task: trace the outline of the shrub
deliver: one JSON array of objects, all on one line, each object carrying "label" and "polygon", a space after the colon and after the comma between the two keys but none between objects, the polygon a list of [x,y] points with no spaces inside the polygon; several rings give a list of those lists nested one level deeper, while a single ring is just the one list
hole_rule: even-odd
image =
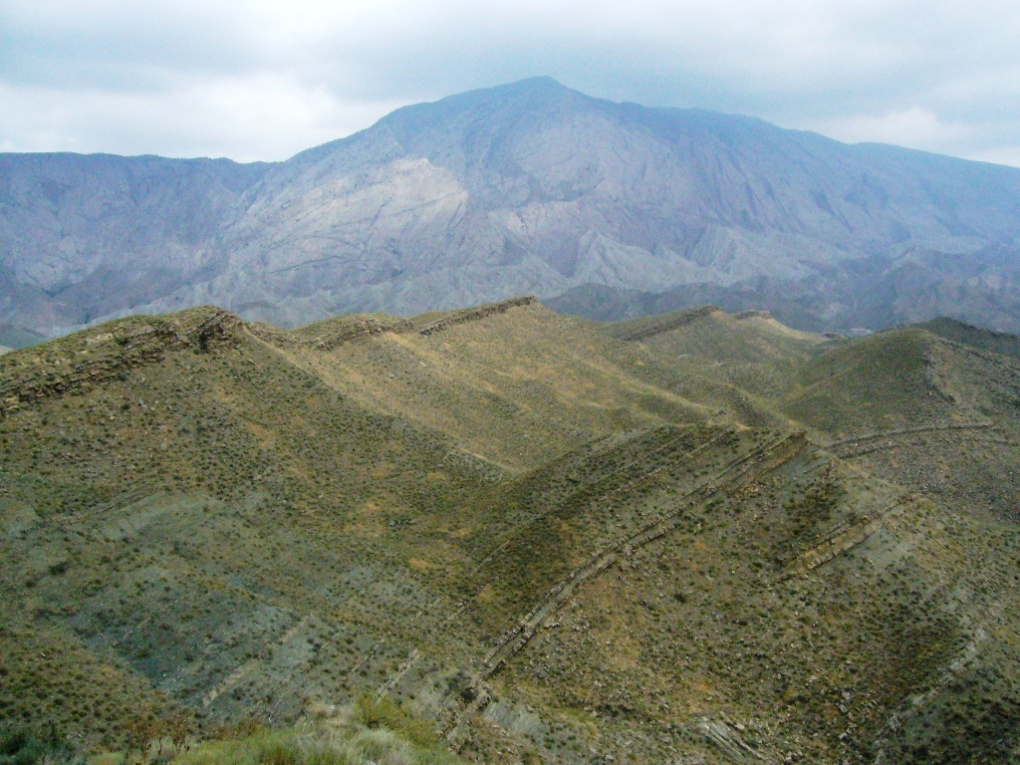
[{"label": "shrub", "polygon": [[23,726],[0,727],[0,765],[35,765],[40,762],[49,765],[81,765],[85,758],[52,729],[45,740],[38,739],[31,730]]},{"label": "shrub", "polygon": [[437,745],[437,737],[433,729],[425,721],[412,717],[397,703],[387,697],[376,699],[371,694],[362,693],[355,702],[355,719],[369,729],[385,727],[402,735],[419,746],[430,747]]},{"label": "shrub", "polygon": [[[263,730],[229,739],[207,742],[175,758],[172,765],[369,765],[457,765],[461,762],[439,746],[437,738],[427,726],[429,746],[413,740],[405,731],[416,731],[416,721],[391,701],[375,701],[367,694],[351,708],[350,724],[339,724],[335,721],[325,721],[315,725],[300,725],[294,729],[270,732]],[[399,731],[390,728],[390,721],[403,729]],[[426,738],[419,729],[416,735]]]}]

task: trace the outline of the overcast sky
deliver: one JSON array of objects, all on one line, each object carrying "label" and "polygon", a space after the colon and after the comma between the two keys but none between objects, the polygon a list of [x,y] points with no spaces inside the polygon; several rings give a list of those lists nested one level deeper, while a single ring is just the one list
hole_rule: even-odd
[{"label": "overcast sky", "polygon": [[501,4],[462,0],[389,0],[316,2],[311,0],[0,0],[0,151],[72,151],[275,160],[362,129],[398,106],[543,74],[590,95],[657,106],[694,106],[757,116],[787,127],[809,129],[846,141],[878,141],[1020,166],[1020,15],[1014,0],[650,0],[612,1],[526,0]]}]

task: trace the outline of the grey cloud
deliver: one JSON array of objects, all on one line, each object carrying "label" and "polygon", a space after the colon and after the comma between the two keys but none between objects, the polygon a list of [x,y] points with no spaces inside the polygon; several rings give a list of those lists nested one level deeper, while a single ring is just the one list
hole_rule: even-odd
[{"label": "grey cloud", "polygon": [[[789,127],[821,128],[840,138],[878,138],[950,153],[1012,156],[1020,126],[1019,18],[1005,2],[901,0],[897,2],[792,0],[782,4],[760,0],[721,0],[716,3],[639,0],[629,4],[602,2],[521,2],[497,5],[457,0],[323,3],[301,0],[285,3],[233,2],[81,0],[77,2],[9,0],[0,11],[0,83],[15,92],[47,93],[51,106],[66,98],[67,110],[87,110],[87,100],[72,97],[85,91],[125,94],[116,110],[142,141],[151,118],[152,152],[170,153],[170,145],[248,156],[270,151],[275,159],[305,147],[297,142],[351,131],[354,118],[374,118],[379,106],[433,99],[458,91],[545,73],[591,95],[658,105],[696,106],[757,115]],[[239,133],[235,149],[198,119],[170,119],[170,110],[202,102],[212,120],[219,110],[240,125],[259,81],[274,82],[264,98],[282,100],[276,117]],[[39,115],[0,119],[0,143],[14,147],[42,143]],[[238,108],[216,106],[217,93],[229,100],[231,82],[237,86]],[[101,133],[102,114],[82,114],[80,121]],[[926,138],[911,127],[910,116],[927,126]],[[129,118],[131,95],[137,99],[139,114]],[[270,129],[289,133],[290,140],[268,136]],[[64,132],[57,127],[48,132],[52,141]],[[295,115],[288,131],[287,110]]]},{"label": "grey cloud", "polygon": [[0,43],[0,58],[5,83],[17,85],[147,91],[170,87],[182,77],[205,72],[237,76],[262,66],[267,57],[230,30],[237,28],[237,18],[212,4],[200,11],[185,4],[157,2],[120,7],[110,3],[39,3],[10,3],[0,13],[0,25],[7,31]]}]

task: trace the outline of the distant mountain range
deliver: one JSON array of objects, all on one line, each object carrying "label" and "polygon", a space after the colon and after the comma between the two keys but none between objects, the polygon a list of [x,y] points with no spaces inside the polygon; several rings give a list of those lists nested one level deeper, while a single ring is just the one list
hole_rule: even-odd
[{"label": "distant mountain range", "polygon": [[226,160],[60,154],[0,154],[0,345],[21,345],[115,316],[213,303],[250,318],[291,326],[342,312],[377,311],[407,314],[534,293],[558,310],[609,320],[714,302],[731,311],[762,307],[793,326],[814,330],[871,329],[945,314],[1002,330],[1020,332],[1020,170],[879,145],[846,145],[812,133],[784,130],[759,120],[698,110],[661,109],[597,100],[542,77],[400,109],[366,130],[277,163],[239,164]]}]

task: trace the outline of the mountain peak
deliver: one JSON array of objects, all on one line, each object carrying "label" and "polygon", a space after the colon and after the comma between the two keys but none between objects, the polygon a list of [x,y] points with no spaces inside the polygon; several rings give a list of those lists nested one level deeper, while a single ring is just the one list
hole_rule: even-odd
[{"label": "mountain peak", "polygon": [[487,89],[490,90],[511,89],[547,90],[558,90],[575,92],[552,77],[547,75],[533,76],[535,77],[526,78],[502,85]]},{"label": "mountain peak", "polygon": [[[544,300],[583,295],[581,313],[602,313],[591,301],[591,284],[611,291],[617,317],[666,312],[712,301],[731,311],[760,307],[801,329],[877,328],[947,313],[1000,329],[1020,329],[1011,297],[979,283],[962,299],[953,288],[979,274],[1014,285],[1020,171],[961,161],[934,162],[928,155],[843,144],[747,118],[698,110],[651,108],[592,98],[543,75],[400,109],[357,135],[319,147],[273,166],[235,166],[191,161],[65,156],[22,161],[16,154],[1,157],[12,191],[0,240],[0,274],[12,297],[0,313],[0,321],[51,334],[128,311],[157,312],[215,300],[245,317],[294,325],[342,311],[375,311],[409,314],[532,292]],[[928,254],[900,258],[909,247]],[[944,284],[933,297],[927,284]],[[925,307],[904,315],[906,305]]]},{"label": "mountain peak", "polygon": [[454,102],[465,100],[498,100],[510,97],[545,97],[554,96],[558,97],[577,96],[584,98],[590,97],[566,86],[549,76],[536,76],[512,82],[489,87],[475,89],[443,98],[437,103]]},{"label": "mountain peak", "polygon": [[445,124],[459,114],[467,114],[472,122],[478,122],[496,113],[522,113],[540,111],[560,107],[570,101],[577,103],[595,103],[595,99],[561,84],[550,76],[539,76],[492,87],[477,89],[446,97],[437,101],[412,105],[397,110],[379,122],[398,129],[420,129],[431,124]]}]

